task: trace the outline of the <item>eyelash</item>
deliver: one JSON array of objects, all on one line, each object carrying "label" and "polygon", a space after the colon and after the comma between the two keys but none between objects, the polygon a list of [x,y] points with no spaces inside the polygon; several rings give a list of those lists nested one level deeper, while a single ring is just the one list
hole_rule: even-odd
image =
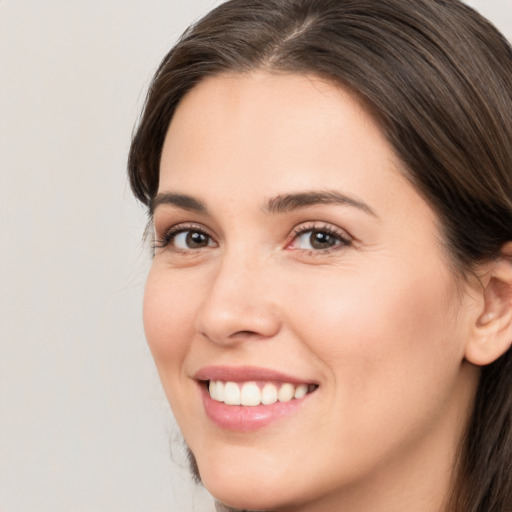
[{"label": "eyelash", "polygon": [[321,233],[326,234],[335,240],[336,244],[328,248],[322,249],[294,249],[300,251],[308,255],[313,256],[329,254],[333,252],[352,245],[352,241],[348,234],[344,231],[333,227],[333,226],[324,224],[320,226],[314,223],[309,224],[302,224],[296,227],[292,232],[290,236],[290,242],[287,243],[287,249],[303,235],[310,233]]},{"label": "eyelash", "polygon": [[[288,242],[286,244],[286,248],[290,248],[301,236],[310,233],[322,233],[334,238],[336,245],[323,249],[293,249],[312,256],[320,255],[324,255],[348,246],[352,245],[352,241],[348,235],[344,231],[332,227],[332,226],[324,224],[320,226],[314,223],[302,224],[293,229]],[[187,232],[193,232],[202,234],[209,238],[213,242],[213,237],[201,226],[193,224],[180,224],[170,228],[163,233],[161,237],[155,239],[152,250],[163,249],[169,246],[178,235]],[[182,254],[186,254],[198,250],[191,248],[187,250],[174,248],[174,251]]]},{"label": "eyelash", "polygon": [[[202,227],[198,225],[192,224],[180,224],[170,228],[163,233],[161,237],[155,239],[153,246],[153,250],[166,248],[179,234],[187,232],[195,232],[203,234],[209,238],[209,239],[213,240],[210,234]],[[187,251],[183,249],[175,249],[175,251],[182,253],[187,253],[195,250],[196,249],[191,249]]]}]

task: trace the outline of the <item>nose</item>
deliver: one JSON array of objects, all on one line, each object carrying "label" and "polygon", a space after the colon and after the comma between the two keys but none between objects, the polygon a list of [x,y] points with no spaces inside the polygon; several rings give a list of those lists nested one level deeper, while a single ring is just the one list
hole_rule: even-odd
[{"label": "nose", "polygon": [[270,267],[249,257],[242,255],[238,257],[234,255],[222,259],[217,268],[213,271],[208,292],[198,311],[196,328],[205,338],[217,344],[227,345],[236,344],[244,341],[273,338],[280,330],[281,324],[277,305],[274,296],[275,284]]}]

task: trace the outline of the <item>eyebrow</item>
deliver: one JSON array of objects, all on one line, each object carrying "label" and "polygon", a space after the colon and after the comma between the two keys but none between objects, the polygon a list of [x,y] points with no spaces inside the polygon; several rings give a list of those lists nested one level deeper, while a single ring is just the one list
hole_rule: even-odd
[{"label": "eyebrow", "polygon": [[[378,218],[377,214],[367,204],[360,200],[340,193],[336,191],[309,191],[296,193],[282,194],[268,200],[263,209],[267,213],[271,214],[284,213],[322,204],[337,204],[356,208],[368,214]],[[152,216],[156,209],[162,205],[171,205],[186,210],[202,214],[208,214],[208,210],[205,204],[199,200],[191,196],[185,194],[171,193],[160,193],[151,201],[149,211]]]},{"label": "eyebrow", "polygon": [[204,203],[197,199],[184,194],[170,193],[160,193],[150,202],[149,209],[150,215],[152,216],[157,208],[162,205],[172,205],[185,210],[192,211],[203,214],[207,214],[208,211]]},{"label": "eyebrow", "polygon": [[357,208],[370,215],[378,217],[372,208],[361,200],[342,194],[336,191],[309,191],[300,193],[283,194],[269,200],[264,209],[270,213],[283,213],[322,204],[338,204]]}]

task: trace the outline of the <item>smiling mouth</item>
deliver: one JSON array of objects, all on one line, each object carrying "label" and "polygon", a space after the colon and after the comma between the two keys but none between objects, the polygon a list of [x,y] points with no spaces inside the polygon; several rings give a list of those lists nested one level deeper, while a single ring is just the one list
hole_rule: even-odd
[{"label": "smiling mouth", "polygon": [[217,402],[221,402],[227,405],[242,406],[248,406],[271,405],[277,402],[284,403],[303,398],[317,389],[319,385],[311,384],[300,384],[248,381],[250,382],[239,382],[216,380],[203,381],[211,398]]}]

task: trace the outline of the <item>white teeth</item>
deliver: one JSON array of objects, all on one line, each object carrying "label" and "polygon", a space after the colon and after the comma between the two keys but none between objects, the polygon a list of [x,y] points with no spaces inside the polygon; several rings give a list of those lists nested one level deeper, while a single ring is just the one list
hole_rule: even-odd
[{"label": "white teeth", "polygon": [[265,405],[270,405],[276,402],[277,402],[278,392],[277,393],[277,388],[274,384],[266,383],[262,390],[261,402]]},{"label": "white teeth", "polygon": [[224,383],[221,381],[210,381],[209,386],[209,391],[211,398],[217,401],[223,402],[224,400]]},{"label": "white teeth", "polygon": [[305,384],[301,384],[295,389],[294,398],[298,399],[302,398],[306,395],[308,390],[308,386]]},{"label": "white teeth", "polygon": [[255,382],[248,382],[242,383],[218,381],[210,381],[208,388],[210,395],[212,399],[230,405],[256,406],[261,404],[266,405],[271,405],[278,401],[283,402],[288,402],[294,399],[301,399],[309,392],[309,386],[305,384],[301,384],[296,386],[290,383],[284,383],[279,387],[272,383],[266,383],[262,388]]},{"label": "white teeth", "polygon": [[214,381],[210,381],[208,387],[209,393],[212,399],[216,400],[217,399],[216,386],[217,383]]},{"label": "white teeth", "polygon": [[295,389],[293,385],[288,383],[284,383],[281,387],[278,392],[278,400],[281,402],[289,402],[294,397]]},{"label": "white teeth", "polygon": [[230,405],[240,405],[240,388],[237,383],[233,382],[226,382],[224,388],[224,403]]},{"label": "white teeth", "polygon": [[224,391],[225,383],[221,381],[217,381],[216,384],[216,392],[217,396],[216,400],[223,402],[224,400]]},{"label": "white teeth", "polygon": [[258,406],[261,402],[261,392],[257,384],[253,382],[244,383],[241,389],[241,405],[248,406]]}]

